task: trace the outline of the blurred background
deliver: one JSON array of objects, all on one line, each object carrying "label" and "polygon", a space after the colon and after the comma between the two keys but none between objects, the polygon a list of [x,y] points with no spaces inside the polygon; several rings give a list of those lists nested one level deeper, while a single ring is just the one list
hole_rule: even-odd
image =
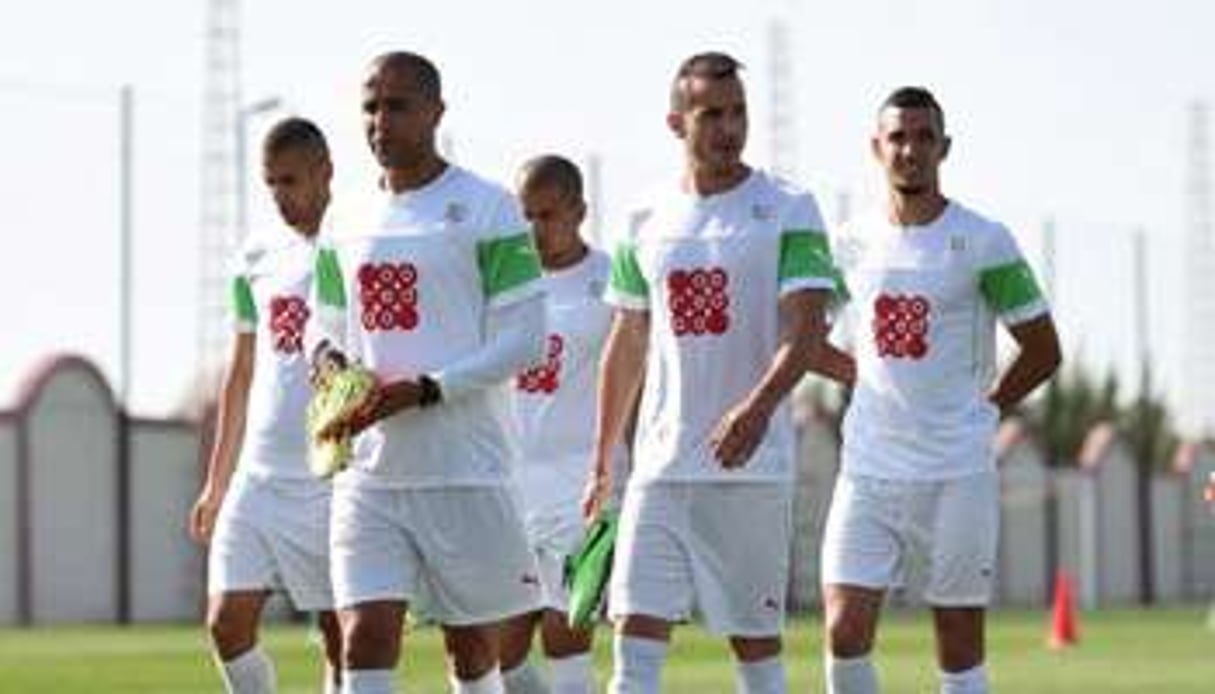
[{"label": "blurred background", "polygon": [[[0,624],[195,619],[201,602],[202,554],[184,536],[185,515],[201,477],[208,409],[227,338],[222,283],[228,256],[248,230],[278,221],[260,182],[259,139],[276,119],[295,113],[315,120],[330,137],[336,164],[336,195],[373,186],[376,174],[359,132],[358,85],[367,61],[386,49],[410,49],[431,57],[443,73],[446,102],[441,148],[460,164],[507,183],[520,161],[544,151],[563,153],[584,166],[593,200],[587,235],[608,246],[636,196],[679,169],[679,148],[664,126],[668,83],[681,58],[706,49],[726,50],[744,62],[752,116],[748,159],[812,188],[832,224],[881,199],[882,180],[867,151],[878,103],[895,86],[918,83],[935,91],[955,144],[943,173],[945,192],[1009,224],[1050,294],[1066,348],[1066,369],[1002,434],[1007,555],[1000,601],[1029,607],[1048,604],[1061,571],[1072,577],[1084,604],[1199,604],[1215,592],[1215,527],[1200,501],[1199,484],[1215,465],[1215,239],[1211,101],[1215,96],[1215,4],[1202,0],[1114,3],[1092,0],[860,0],[827,4],[793,0],[577,3],[546,0],[417,4],[375,0],[328,3],[221,0],[46,0],[9,5],[0,28],[0,168],[6,248],[0,287],[6,305],[0,367]],[[799,516],[797,603],[813,606],[816,532],[832,475],[840,394],[811,381],[798,393],[805,448]]]}]

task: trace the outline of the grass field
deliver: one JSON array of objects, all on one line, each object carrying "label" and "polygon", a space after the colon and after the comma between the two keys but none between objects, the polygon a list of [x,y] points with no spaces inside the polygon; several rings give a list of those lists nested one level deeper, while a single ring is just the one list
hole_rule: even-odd
[{"label": "grass field", "polygon": [[[990,663],[995,691],[1004,694],[1044,694],[1058,692],[1197,694],[1215,692],[1215,632],[1206,629],[1203,610],[1097,612],[1081,616],[1081,644],[1061,653],[1044,648],[1046,616],[1036,612],[998,612],[990,627]],[[175,693],[221,691],[200,629],[187,625],[127,628],[87,627],[0,630],[0,692]],[[877,661],[884,692],[936,692],[929,623],[921,614],[893,613],[884,621]],[[732,692],[732,667],[723,644],[691,626],[680,629],[664,675],[664,692]],[[277,662],[281,692],[316,692],[318,661],[304,626],[273,626],[263,639]],[[409,693],[444,693],[442,652],[437,630],[425,628],[408,634],[402,678]],[[787,661],[791,692],[821,692],[818,622],[804,619],[793,621],[787,636]],[[595,652],[601,681],[606,679],[610,655],[608,638],[600,638]]]}]

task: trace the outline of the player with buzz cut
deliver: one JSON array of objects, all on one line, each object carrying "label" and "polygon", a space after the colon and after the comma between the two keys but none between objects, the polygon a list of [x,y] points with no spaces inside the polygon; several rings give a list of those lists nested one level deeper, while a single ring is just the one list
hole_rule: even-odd
[{"label": "player with buzz cut", "polygon": [[594,470],[587,492],[585,513],[593,514],[609,495],[611,458],[634,398],[642,390],[631,476],[624,494],[608,606],[616,628],[611,692],[657,693],[673,624],[699,610],[709,630],[727,638],[737,661],[737,690],[754,694],[785,692],[781,634],[787,588],[795,435],[785,399],[825,341],[824,309],[835,287],[833,266],[817,203],[809,193],[745,164],[742,157],[749,122],[739,63],[723,53],[702,53],[684,60],[673,80],[667,125],[683,145],[684,165],[680,180],[662,187],[636,215],[615,253],[608,297],[617,308],[601,367]]},{"label": "player with buzz cut", "polygon": [[[517,376],[515,396],[520,452],[515,469],[530,545],[537,559],[543,596],[542,610],[517,617],[505,625],[502,649],[504,680],[508,694],[531,694],[550,691],[556,694],[585,694],[594,691],[591,630],[573,629],[567,625],[569,596],[562,584],[564,562],[578,544],[583,532],[580,502],[586,479],[586,464],[593,447],[596,381],[600,356],[612,318],[612,308],[602,299],[610,271],[610,257],[587,244],[578,232],[587,212],[581,173],[571,161],[556,155],[544,155],[526,162],[517,176],[517,192],[537,244],[544,273],[548,333],[545,360]],[[532,638],[538,629],[549,668],[548,686],[527,660]]]},{"label": "player with buzz cut", "polygon": [[[832,349],[822,351],[814,369],[855,387],[843,424],[842,463],[826,525],[823,552],[827,690],[837,694],[872,694],[879,689],[870,658],[884,596],[892,587],[905,586],[932,607],[943,694],[987,693],[989,687],[984,662],[984,610],[991,596],[999,522],[999,483],[994,463],[994,437],[999,417],[1052,375],[1060,361],[1058,338],[1047,305],[1009,229],[942,195],[938,170],[950,150],[943,111],[931,93],[915,86],[895,90],[880,106],[870,148],[887,176],[887,198],[884,206],[845,225],[832,244],[851,299],[846,310],[853,313],[855,357]],[[996,321],[1005,325],[1019,349],[1011,364],[996,378]]]},{"label": "player with buzz cut", "polygon": [[442,159],[434,140],[444,109],[439,71],[426,57],[405,51],[378,56],[369,66],[361,90],[366,140],[382,171],[374,199],[333,216],[317,264],[318,339],[312,355],[319,363],[334,348],[374,371],[381,384],[372,404],[317,432],[320,440],[354,434],[351,467],[335,475],[331,543],[334,589],[343,629],[343,692],[392,692],[406,607],[420,607],[443,628],[454,691],[472,694],[503,691],[498,664],[499,622],[537,609],[540,583],[511,487],[510,390],[515,374],[541,359],[545,326],[540,264],[528,226],[510,192]]},{"label": "player with buzz cut", "polygon": [[271,662],[258,644],[256,631],[270,590],[283,587],[298,610],[318,611],[328,664],[325,691],[334,691],[339,670],[340,636],[334,613],[329,577],[328,542],[330,491],[309,473],[304,420],[310,391],[308,362],[302,340],[311,312],[307,305],[314,261],[314,243],[329,201],[332,168],[324,135],[313,123],[296,117],[277,122],[264,139],[263,154],[264,180],[288,229],[253,235],[238,254],[231,295],[236,334],[219,404],[218,429],[203,489],[190,515],[189,530],[194,539],[209,544],[207,622],[227,691],[248,694],[275,691],[275,673]]}]

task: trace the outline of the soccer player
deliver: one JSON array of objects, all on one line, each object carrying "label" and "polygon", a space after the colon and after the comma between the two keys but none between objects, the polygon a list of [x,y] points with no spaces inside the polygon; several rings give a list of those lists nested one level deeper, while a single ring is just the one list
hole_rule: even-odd
[{"label": "soccer player", "polygon": [[592,632],[567,627],[568,594],[562,585],[564,560],[576,547],[583,531],[580,501],[586,478],[586,464],[593,447],[596,378],[599,360],[612,318],[612,308],[602,299],[610,271],[610,257],[589,246],[578,233],[586,213],[582,177],[577,167],[565,158],[548,154],[525,163],[518,176],[517,187],[524,215],[531,223],[544,271],[548,334],[545,360],[517,376],[515,404],[520,430],[520,453],[515,471],[524,511],[529,543],[536,556],[543,595],[543,609],[516,618],[505,625],[502,658],[506,691],[515,694],[550,691],[527,660],[533,635],[538,629],[549,667],[551,690],[556,694],[586,694],[593,691]]},{"label": "soccer player", "polygon": [[283,587],[299,610],[318,611],[328,663],[325,691],[331,691],[338,671],[340,635],[332,607],[328,555],[329,488],[312,477],[306,459],[305,412],[310,390],[302,337],[311,312],[307,306],[313,268],[314,242],[329,202],[332,168],[324,135],[313,123],[297,117],[278,122],[267,134],[263,148],[264,178],[288,230],[255,234],[238,254],[231,296],[236,335],[221,394],[216,441],[210,457],[205,484],[190,514],[190,535],[209,546],[207,623],[228,692],[250,693],[275,691],[273,664],[256,642],[259,619],[271,589]]},{"label": "soccer player", "polygon": [[711,631],[727,637],[737,661],[737,690],[752,693],[785,692],[780,636],[787,586],[795,435],[785,399],[825,340],[824,308],[835,286],[827,236],[813,196],[746,164],[742,158],[749,116],[738,62],[723,53],[702,53],[684,60],[672,82],[667,125],[682,144],[684,164],[682,177],[654,193],[651,204],[634,214],[628,235],[615,252],[608,296],[617,308],[601,367],[594,472],[588,487],[585,512],[593,515],[609,493],[611,454],[644,376],[632,473],[624,495],[608,605],[616,626],[611,692],[657,692],[673,623],[687,619],[696,607]]},{"label": "soccer player", "polygon": [[[994,465],[994,436],[999,417],[1052,375],[1060,361],[1058,339],[1047,305],[1012,235],[1005,227],[942,195],[938,171],[950,150],[943,111],[931,93],[918,87],[896,89],[880,106],[871,148],[887,179],[887,204],[843,228],[832,246],[852,299],[855,357],[827,349],[814,368],[855,387],[843,424],[842,464],[825,530],[822,577],[825,598],[828,690],[840,694],[869,694],[878,690],[875,672],[869,658],[885,593],[903,584],[933,608],[942,693],[988,692],[984,660],[984,611],[992,590],[999,517],[998,480]],[[1006,326],[1018,348],[1015,359],[995,382],[996,319]]]},{"label": "soccer player", "polygon": [[382,383],[374,404],[318,433],[320,438],[356,434],[352,466],[335,477],[331,539],[332,573],[343,633],[343,692],[392,692],[405,611],[411,603],[443,626],[454,692],[501,692],[497,647],[499,621],[537,609],[540,583],[510,487],[509,381],[526,366],[540,360],[544,343],[544,307],[538,258],[528,227],[510,192],[440,158],[434,139],[444,110],[439,71],[427,58],[407,51],[380,55],[370,64],[362,89],[362,111],[367,142],[383,172],[375,200],[335,216],[317,260],[318,343],[313,350],[314,362],[335,348],[373,370]]}]

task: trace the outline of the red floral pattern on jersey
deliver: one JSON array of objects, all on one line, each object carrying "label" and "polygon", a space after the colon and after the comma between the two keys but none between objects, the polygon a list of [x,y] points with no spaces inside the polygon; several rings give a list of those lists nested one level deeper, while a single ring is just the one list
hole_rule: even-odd
[{"label": "red floral pattern on jersey", "polygon": [[706,335],[720,336],[727,332],[730,326],[728,289],[729,285],[729,276],[726,270],[720,267],[672,270],[667,276],[671,325],[676,336],[693,335],[697,336]]},{"label": "red floral pattern on jersey", "polygon": [[303,297],[288,295],[272,296],[270,303],[270,329],[273,340],[273,347],[276,352],[288,355],[302,352],[305,326],[310,316],[310,312]]},{"label": "red floral pattern on jersey", "polygon": [[419,276],[418,268],[410,262],[384,262],[380,263],[365,263],[358,269],[359,297],[362,309],[361,320],[364,329],[369,332],[398,330],[406,332],[414,330],[420,322],[417,285]]},{"label": "red floral pattern on jersey", "polygon": [[530,393],[554,394],[560,386],[560,375],[564,345],[564,340],[560,334],[550,334],[547,339],[547,355],[544,363],[521,372],[516,379],[516,385],[519,390]]},{"label": "red floral pattern on jersey", "polygon": [[872,326],[878,357],[905,358],[920,360],[928,354],[929,348],[927,337],[930,322],[931,304],[928,298],[920,295],[882,294],[874,300],[874,314]]}]

